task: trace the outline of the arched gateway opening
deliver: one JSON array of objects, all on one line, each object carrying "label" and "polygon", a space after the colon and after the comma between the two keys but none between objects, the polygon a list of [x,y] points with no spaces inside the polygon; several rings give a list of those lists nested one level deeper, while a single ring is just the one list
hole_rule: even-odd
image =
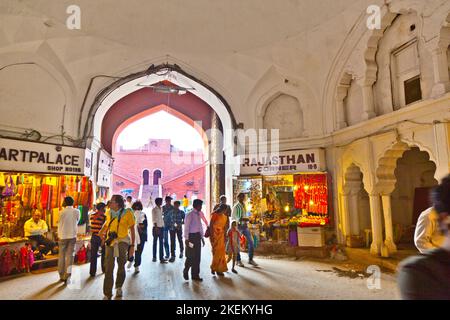
[{"label": "arched gateway opening", "polygon": [[[101,92],[96,98],[89,113],[94,119],[91,125],[87,125],[84,131],[84,136],[92,138],[92,147],[99,146],[111,154],[117,138],[117,133],[130,121],[146,112],[150,113],[163,106],[168,107],[180,118],[187,123],[191,123],[202,135],[207,143],[205,167],[206,182],[205,209],[208,213],[212,205],[216,203],[220,194],[225,193],[229,199],[232,199],[232,179],[233,165],[230,160],[234,157],[232,131],[236,126],[234,118],[227,103],[214,89],[190,76],[177,66],[169,65],[161,65],[156,67],[152,66],[149,70],[120,79]],[[153,172],[149,171],[149,183],[153,183],[154,177]],[[156,89],[161,87],[174,89],[161,91]],[[183,92],[177,88],[190,88]]]},{"label": "arched gateway opening", "polygon": [[139,113],[125,121],[116,131],[113,138],[113,155],[114,160],[113,179],[113,193],[122,194],[128,190],[134,199],[141,199],[145,207],[152,205],[153,199],[170,195],[175,200],[180,200],[185,194],[191,201],[196,198],[205,199],[206,173],[210,168],[205,165],[205,152],[208,148],[208,140],[205,132],[190,119],[173,109],[165,105],[161,105]]}]

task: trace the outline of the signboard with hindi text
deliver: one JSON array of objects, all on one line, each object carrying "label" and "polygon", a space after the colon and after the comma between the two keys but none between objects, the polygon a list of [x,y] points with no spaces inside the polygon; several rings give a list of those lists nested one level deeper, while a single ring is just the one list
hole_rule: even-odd
[{"label": "signboard with hindi text", "polygon": [[70,147],[44,143],[26,141],[0,138],[0,171],[21,172],[58,174],[79,175],[92,176],[92,153],[89,149]]},{"label": "signboard with hindi text", "polygon": [[277,153],[272,153],[240,156],[240,175],[267,175],[290,174],[301,172],[309,172],[326,171],[325,158],[325,151],[322,149],[312,149],[308,150],[281,151]]}]

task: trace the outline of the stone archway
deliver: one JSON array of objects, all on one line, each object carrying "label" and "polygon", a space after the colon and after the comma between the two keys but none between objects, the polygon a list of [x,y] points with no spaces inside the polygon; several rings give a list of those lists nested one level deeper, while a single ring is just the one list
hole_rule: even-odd
[{"label": "stone archway", "polygon": [[[94,151],[103,147],[110,153],[114,134],[121,124],[129,118],[140,112],[159,105],[167,104],[169,94],[156,92],[149,86],[162,83],[192,89],[182,95],[170,93],[170,107],[178,111],[194,121],[200,121],[202,130],[206,132],[211,131],[209,138],[210,150],[208,157],[210,169],[207,178],[207,189],[206,200],[208,211],[213,203],[217,203],[220,195],[224,193],[231,199],[232,195],[232,175],[234,171],[234,164],[232,160],[234,156],[233,131],[236,127],[236,122],[229,106],[223,98],[210,87],[201,81],[189,75],[178,66],[165,64],[156,67],[152,65],[149,69],[120,79],[99,93],[89,111],[91,121],[88,121],[84,130],[84,136],[89,137],[90,148]],[[197,110],[191,106],[201,106],[203,111]],[[138,84],[146,83],[144,87]],[[224,159],[228,160],[225,164]],[[220,136],[217,131],[221,132]]]},{"label": "stone archway", "polygon": [[413,246],[414,231],[418,216],[422,211],[429,207],[428,196],[430,189],[438,184],[434,177],[436,170],[436,165],[431,161],[427,151],[421,151],[416,147],[412,147],[411,149],[404,152],[402,157],[397,160],[397,165],[395,171],[396,184],[395,188],[391,194],[392,220],[394,231],[394,241],[397,245],[409,246]]},{"label": "stone archway", "polygon": [[[411,146],[401,141],[397,141],[384,155],[379,161],[379,165],[376,172],[377,180],[376,190],[381,198],[384,223],[384,231],[385,239],[382,247],[388,250],[381,253],[386,256],[397,251],[397,244],[402,243],[410,247],[413,246],[413,239],[415,224],[413,217],[415,215],[413,210],[415,198],[426,196],[427,189],[437,184],[435,179],[436,165],[430,159],[430,154],[424,150],[421,151],[418,146]],[[424,207],[423,200],[418,203],[418,210]]]}]

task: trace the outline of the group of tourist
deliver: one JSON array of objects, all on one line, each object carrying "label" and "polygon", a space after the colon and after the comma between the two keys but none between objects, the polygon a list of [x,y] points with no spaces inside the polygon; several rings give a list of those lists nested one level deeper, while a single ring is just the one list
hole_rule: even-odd
[{"label": "group of tourist", "polygon": [[[184,279],[189,281],[189,271],[193,281],[202,281],[200,274],[201,249],[205,244],[205,236],[210,238],[212,253],[211,274],[221,276],[228,270],[227,264],[232,260],[232,272],[237,273],[235,265],[243,266],[240,255],[240,244],[241,234],[245,235],[248,246],[249,263],[258,266],[253,259],[253,239],[248,229],[245,206],[245,194],[239,194],[238,201],[232,210],[228,204],[225,196],[220,196],[220,203],[214,207],[209,224],[202,210],[203,200],[195,199],[192,204],[192,210],[186,214],[187,204],[176,201],[172,202],[173,198],[167,195],[164,199],[156,198],[152,209],[153,263],[158,260],[163,264],[176,261],[177,241],[179,248],[178,258],[186,257],[183,272]],[[96,212],[90,215],[91,235],[91,260],[90,273],[93,278],[97,269],[98,249],[102,248],[101,270],[105,273],[104,288],[103,288],[105,299],[111,299],[114,282],[113,270],[117,262],[117,273],[115,282],[116,298],[123,295],[122,286],[126,277],[126,261],[129,269],[134,261],[135,272],[140,272],[141,257],[147,237],[147,219],[140,201],[133,202],[131,197],[127,197],[126,201],[121,195],[113,195],[108,204],[100,203],[96,205]],[[230,219],[237,220],[230,223]]]},{"label": "group of tourist", "polygon": [[[186,213],[188,202],[183,199],[183,203],[176,201],[172,204],[172,197],[166,195],[163,206],[163,198],[156,198],[152,210],[153,262],[157,262],[157,256],[162,264],[175,261],[177,242],[179,247],[179,259],[186,257],[183,272],[184,279],[189,280],[189,271],[193,281],[203,281],[200,275],[201,247],[205,245],[205,236],[210,238],[213,259],[210,268],[213,275],[223,276],[228,269],[227,264],[232,260],[232,272],[237,273],[236,265],[243,267],[240,254],[241,234],[245,236],[248,247],[249,264],[257,266],[253,258],[253,238],[248,228],[245,205],[245,194],[240,193],[235,206],[231,209],[225,196],[220,196],[220,203],[214,207],[209,224],[202,210],[203,201],[199,199],[193,200],[191,212]],[[115,283],[116,297],[123,296],[122,287],[126,277],[126,270],[125,266],[128,260],[128,269],[133,265],[136,273],[140,272],[143,250],[148,238],[147,233],[148,222],[141,201],[135,201],[129,196],[126,200],[120,195],[113,195],[108,203],[96,203],[94,212],[89,216],[91,237],[90,246],[90,276],[95,278],[97,271],[98,254],[101,250],[101,270],[105,274],[103,290],[105,299],[111,299],[114,282],[114,268],[117,263],[117,271]],[[44,236],[48,229],[45,221],[41,219],[39,211],[35,212],[32,218],[25,223],[25,233],[45,254],[59,250],[58,269],[60,280],[66,283],[71,275],[74,258],[80,211],[74,207],[74,199],[69,196],[64,199],[63,205],[64,209],[60,212],[58,227],[59,249],[55,243]],[[205,230],[202,223],[207,227]]]}]

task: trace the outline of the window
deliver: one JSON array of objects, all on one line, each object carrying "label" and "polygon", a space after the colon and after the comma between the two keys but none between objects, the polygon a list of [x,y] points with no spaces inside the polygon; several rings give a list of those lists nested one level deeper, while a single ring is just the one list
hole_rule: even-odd
[{"label": "window", "polygon": [[143,185],[148,185],[149,183],[149,172],[146,168],[143,172]]},{"label": "window", "polygon": [[404,82],[404,86],[405,104],[407,105],[414,102],[422,99],[421,89],[420,84],[420,76],[417,76],[405,81]]},{"label": "window", "polygon": [[162,172],[159,170],[155,170],[153,174],[153,185],[159,185],[159,181],[162,175]]},{"label": "window", "polygon": [[401,46],[392,52],[392,66],[391,71],[393,102],[394,110],[397,110],[409,104],[422,99],[420,75],[420,67],[417,43],[417,39],[415,38]]}]

